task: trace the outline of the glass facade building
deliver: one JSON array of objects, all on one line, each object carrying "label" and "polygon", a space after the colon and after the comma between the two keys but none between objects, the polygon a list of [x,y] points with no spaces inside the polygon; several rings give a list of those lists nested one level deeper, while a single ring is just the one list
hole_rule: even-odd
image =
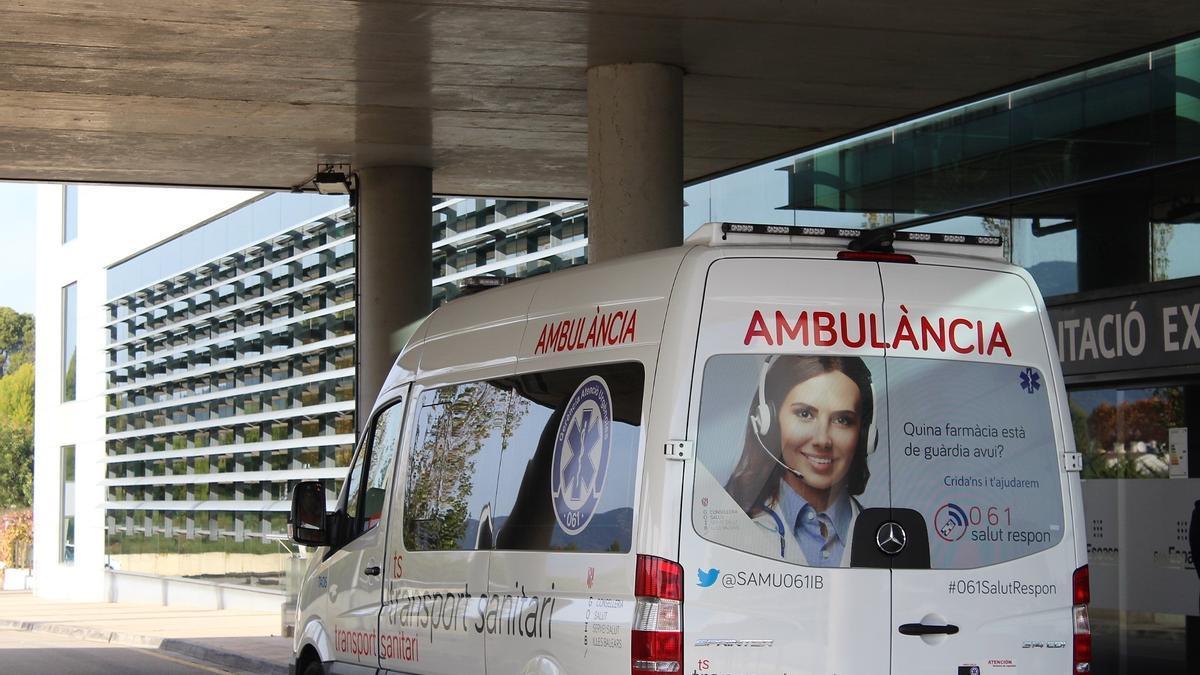
[{"label": "glass facade building", "polygon": [[334,492],[349,460],[354,440],[355,237],[353,212],[343,200],[275,193],[261,198],[116,265],[108,270],[106,401],[107,552],[111,566],[121,570],[187,576],[241,575],[267,579],[284,571],[286,520],[292,485],[301,480],[321,480]]}]

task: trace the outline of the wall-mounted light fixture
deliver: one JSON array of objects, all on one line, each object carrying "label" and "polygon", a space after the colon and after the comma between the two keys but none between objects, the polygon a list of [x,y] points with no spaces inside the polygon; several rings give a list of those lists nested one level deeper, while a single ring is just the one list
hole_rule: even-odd
[{"label": "wall-mounted light fixture", "polygon": [[355,177],[349,164],[327,164],[319,166],[313,178],[312,182],[320,194],[329,195],[351,195],[356,187]]}]

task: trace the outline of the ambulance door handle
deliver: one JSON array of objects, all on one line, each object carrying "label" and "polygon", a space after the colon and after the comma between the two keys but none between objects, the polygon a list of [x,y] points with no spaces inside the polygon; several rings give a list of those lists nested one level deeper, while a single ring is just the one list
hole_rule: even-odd
[{"label": "ambulance door handle", "polygon": [[381,568],[378,566],[371,566],[364,569],[364,574],[370,576],[379,576],[381,573]]},{"label": "ambulance door handle", "polygon": [[928,625],[920,623],[909,623],[898,626],[900,634],[916,636],[940,634],[953,635],[959,633],[959,628],[955,625]]}]

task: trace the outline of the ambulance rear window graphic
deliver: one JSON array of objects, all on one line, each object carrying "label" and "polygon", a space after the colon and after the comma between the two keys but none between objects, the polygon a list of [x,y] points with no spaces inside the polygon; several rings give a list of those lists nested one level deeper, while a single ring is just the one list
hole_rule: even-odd
[{"label": "ambulance rear window graphic", "polygon": [[584,381],[576,390],[568,402],[558,429],[554,446],[551,475],[551,489],[556,519],[565,532],[572,535],[582,532],[590,522],[603,491],[611,448],[612,414],[611,396],[605,379],[593,376]]},{"label": "ambulance rear window graphic", "polygon": [[789,355],[717,355],[706,361],[701,401],[692,518],[697,533],[711,541],[761,556],[813,567],[850,567],[855,522],[862,509],[888,506],[915,509],[925,520],[933,568],[967,569],[1023,557],[1055,546],[1063,536],[1062,491],[1048,392],[1041,374],[1028,366],[918,358],[793,354]]}]

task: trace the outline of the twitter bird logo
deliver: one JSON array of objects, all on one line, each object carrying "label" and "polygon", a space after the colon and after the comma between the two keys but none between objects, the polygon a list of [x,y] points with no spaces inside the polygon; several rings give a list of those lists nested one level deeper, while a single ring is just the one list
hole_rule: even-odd
[{"label": "twitter bird logo", "polygon": [[709,570],[697,569],[698,585],[701,587],[710,587],[716,582],[719,575],[719,569],[715,568]]}]

